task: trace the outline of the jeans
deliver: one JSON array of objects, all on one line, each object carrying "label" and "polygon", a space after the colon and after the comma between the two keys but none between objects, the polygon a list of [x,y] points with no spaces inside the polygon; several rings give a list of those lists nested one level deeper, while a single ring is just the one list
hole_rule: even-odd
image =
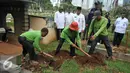
[{"label": "jeans", "polygon": [[24,57],[25,57],[28,52],[29,54],[30,60],[37,60],[37,56],[34,49],[33,44],[33,42],[31,41],[26,40],[26,37],[19,36],[18,39],[19,43],[21,44],[23,48],[23,52],[22,53]]},{"label": "jeans", "polygon": [[99,40],[102,40],[104,44],[108,54],[108,56],[112,56],[112,49],[110,45],[110,43],[108,39],[108,36],[98,36],[98,38],[97,36],[93,42],[92,40],[90,51],[89,49],[89,54],[93,54],[94,51],[97,44]]},{"label": "jeans", "polygon": [[[63,42],[64,44],[65,39],[61,38],[58,46],[57,47],[55,55],[59,53],[61,48],[62,48]],[[74,48],[71,44],[70,46],[70,56],[75,56],[75,46]],[[75,42],[75,38],[70,38],[70,39],[74,44]]]}]

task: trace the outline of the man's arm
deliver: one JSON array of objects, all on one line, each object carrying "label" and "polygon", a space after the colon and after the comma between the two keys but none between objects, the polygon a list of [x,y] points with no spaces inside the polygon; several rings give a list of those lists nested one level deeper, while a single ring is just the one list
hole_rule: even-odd
[{"label": "man's arm", "polygon": [[58,13],[56,11],[54,18],[54,22],[57,28],[57,23],[58,17]]},{"label": "man's arm", "polygon": [[85,28],[85,16],[83,14],[82,26],[82,30],[86,29]]},{"label": "man's arm", "polygon": [[40,44],[39,41],[40,43],[40,38],[42,37],[38,36],[40,37],[36,37],[33,44],[34,48],[38,49],[39,53],[40,52],[42,51],[39,44]]},{"label": "man's arm", "polygon": [[126,25],[128,28],[129,23],[128,19]]},{"label": "man's arm", "polygon": [[96,37],[106,28],[108,21],[107,20],[103,20],[105,21],[103,22],[101,27],[94,35],[94,37]]},{"label": "man's arm", "polygon": [[65,34],[64,30],[61,35],[62,36],[64,36],[64,38],[71,46],[73,43],[68,36],[66,32]]},{"label": "man's arm", "polygon": [[113,33],[117,24],[118,19],[117,18],[112,27],[112,33]]}]

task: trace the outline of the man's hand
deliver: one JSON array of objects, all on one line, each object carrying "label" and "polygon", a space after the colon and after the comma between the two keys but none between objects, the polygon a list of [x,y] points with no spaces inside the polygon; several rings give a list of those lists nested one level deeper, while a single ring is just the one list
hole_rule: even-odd
[{"label": "man's hand", "polygon": [[95,40],[95,36],[91,36],[91,40],[90,38],[91,41]]},{"label": "man's hand", "polygon": [[82,45],[86,45],[87,40],[86,42],[86,40],[82,40]]},{"label": "man's hand", "polygon": [[83,33],[84,31],[85,30],[80,31]]},{"label": "man's hand", "polygon": [[77,46],[74,44],[71,45],[76,48]]},{"label": "man's hand", "polygon": [[86,27],[88,27],[88,24],[86,24]]},{"label": "man's hand", "polygon": [[43,51],[40,51],[40,54],[43,54]]}]

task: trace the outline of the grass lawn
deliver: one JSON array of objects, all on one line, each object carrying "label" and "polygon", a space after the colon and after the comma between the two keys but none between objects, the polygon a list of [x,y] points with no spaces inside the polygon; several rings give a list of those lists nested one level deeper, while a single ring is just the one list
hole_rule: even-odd
[{"label": "grass lawn", "polygon": [[[43,69],[43,73],[130,73],[129,66],[130,68],[130,63],[117,60],[118,61],[108,61],[104,62],[108,65],[104,67],[105,66],[98,66],[94,68],[88,67],[83,67],[77,64],[75,60],[66,60],[62,65],[60,69],[58,70],[60,71],[53,71],[53,68],[49,67],[51,68],[45,68]],[[51,52],[51,51],[55,50],[58,44],[58,42],[53,42],[48,45],[41,45],[41,46],[43,50],[43,51],[47,52]],[[69,45],[66,43],[65,42],[61,50],[69,50]],[[80,55],[84,55],[80,52],[79,51],[75,52]]]}]

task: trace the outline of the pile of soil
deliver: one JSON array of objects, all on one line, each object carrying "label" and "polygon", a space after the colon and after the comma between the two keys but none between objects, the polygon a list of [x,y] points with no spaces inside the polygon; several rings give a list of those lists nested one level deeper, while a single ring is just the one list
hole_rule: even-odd
[{"label": "pile of soil", "polygon": [[128,53],[128,48],[127,48],[123,46],[118,47],[120,48],[116,47],[118,48],[113,48],[113,51],[123,53]]},{"label": "pile of soil", "polygon": [[[51,52],[50,54],[54,56],[56,60],[55,61],[48,57],[41,55],[38,56],[38,59],[39,63],[43,65],[44,64],[46,64],[46,67],[50,66],[54,68],[54,70],[56,70],[60,68],[64,61],[70,59],[74,59],[79,65],[86,66],[90,65],[91,66],[102,65],[100,66],[105,65],[104,61],[105,59],[104,55],[103,55],[99,53],[95,53],[91,55],[92,57],[91,58],[86,56],[82,56],[76,55],[76,57],[74,58],[70,56],[68,51],[62,50],[55,56],[54,53],[55,55],[55,51]],[[26,69],[30,69],[32,67],[30,66],[29,68],[29,64],[26,63],[24,66]],[[39,69],[35,69],[37,68],[34,69],[39,71]],[[25,67],[28,66],[28,68]]]}]

